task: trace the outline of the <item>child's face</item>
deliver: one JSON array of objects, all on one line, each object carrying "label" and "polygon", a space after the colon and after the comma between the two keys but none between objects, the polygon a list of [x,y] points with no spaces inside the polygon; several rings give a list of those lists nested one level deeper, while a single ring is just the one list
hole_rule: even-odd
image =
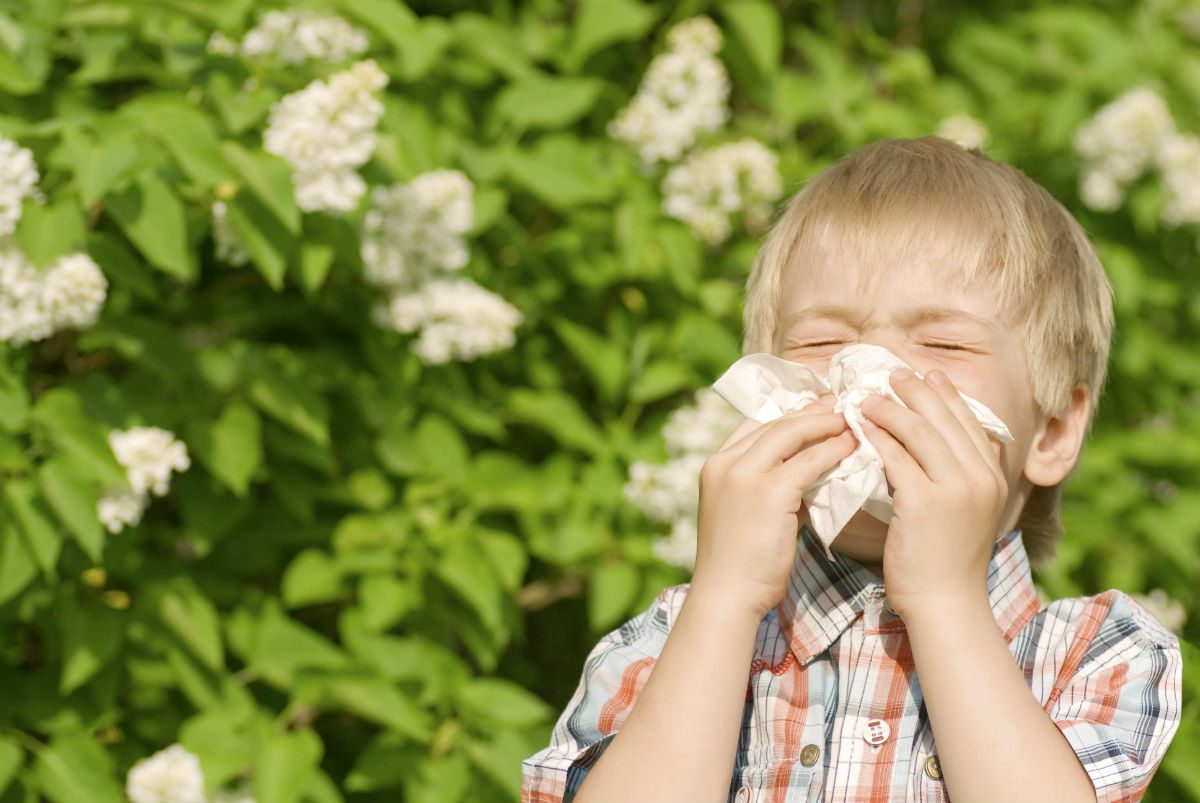
[{"label": "child's face", "polygon": [[[1024,463],[1041,421],[1031,390],[1020,332],[1001,315],[988,291],[957,289],[936,262],[912,261],[875,266],[860,265],[852,254],[842,252],[811,257],[811,264],[789,266],[783,277],[780,320],[772,352],[826,374],[831,357],[849,344],[870,343],[888,348],[920,374],[940,368],[959,390],[983,402],[1005,422],[1015,438],[1012,443],[997,444],[1010,491],[1002,525],[1009,530],[1015,523],[1028,488],[1028,479],[1021,483]],[[887,524],[861,511],[854,516],[834,542],[835,548],[882,574],[880,563]],[[869,274],[874,281],[862,282]]]}]

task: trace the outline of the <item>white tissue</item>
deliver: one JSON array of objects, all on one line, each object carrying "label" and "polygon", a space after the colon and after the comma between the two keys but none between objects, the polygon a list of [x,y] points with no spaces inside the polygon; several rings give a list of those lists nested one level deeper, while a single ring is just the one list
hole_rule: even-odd
[{"label": "white tissue", "polygon": [[[842,413],[860,443],[854,452],[816,480],[803,496],[814,530],[832,561],[831,543],[854,514],[861,509],[884,522],[891,521],[892,503],[881,458],[863,432],[862,402],[871,394],[882,395],[904,404],[891,388],[889,377],[892,370],[910,365],[884,347],[868,344],[855,344],[840,350],[830,361],[828,378],[799,363],[766,353],[749,354],[736,361],[711,387],[744,416],[764,423],[806,406],[828,391],[835,396],[834,412]],[[988,407],[963,393],[959,393],[988,434],[1005,443],[1014,440],[1008,428]]]}]

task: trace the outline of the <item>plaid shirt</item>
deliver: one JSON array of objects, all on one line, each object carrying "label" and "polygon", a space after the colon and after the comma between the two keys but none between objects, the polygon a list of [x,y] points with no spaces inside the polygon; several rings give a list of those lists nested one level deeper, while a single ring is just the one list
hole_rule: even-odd
[{"label": "plaid shirt", "polygon": [[[831,562],[807,525],[802,530],[785,597],[759,623],[729,795],[730,803],[823,801],[834,803],[949,800],[903,621],[888,608],[880,578],[840,552]],[[1182,661],[1178,639],[1138,602],[1119,590],[1055,601],[1041,609],[1018,528],[996,539],[986,584],[995,618],[1034,696],[1068,740],[1096,788],[1098,803],[1138,802],[1155,772],[1181,720]],[[602,638],[587,657],[579,685],[553,729],[550,745],[523,761],[522,803],[567,803],[624,723],[662,650],[690,586],[683,584],[664,589],[648,609]]]}]

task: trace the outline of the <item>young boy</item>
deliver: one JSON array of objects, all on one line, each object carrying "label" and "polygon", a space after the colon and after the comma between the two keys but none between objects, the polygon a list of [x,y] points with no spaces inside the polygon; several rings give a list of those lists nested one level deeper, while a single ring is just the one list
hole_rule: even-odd
[{"label": "young boy", "polygon": [[[806,486],[857,448],[854,436],[827,398],[765,424],[746,419],[701,470],[697,557],[691,582],[665,589],[649,609],[601,639],[586,660],[579,686],[558,721],[550,745],[523,762],[523,803],[750,801],[1138,801],[1179,725],[1182,672],[1179,642],[1149,611],[1118,589],[1040,606],[1029,567],[1054,555],[1061,487],[1076,463],[1105,379],[1112,325],[1111,288],[1086,234],[1065,208],[1019,170],[937,137],[880,140],[851,153],[812,179],[787,205],[756,256],[746,291],[744,353],[769,352],[825,373],[831,356],[853,342],[884,345],[920,374],[893,372],[890,383],[904,405],[880,396],[863,406],[867,436],[881,456],[894,506],[890,523],[858,512],[834,540],[831,561],[811,529],[801,499]],[[1009,426],[1013,442],[989,440],[958,392],[981,401]]]}]

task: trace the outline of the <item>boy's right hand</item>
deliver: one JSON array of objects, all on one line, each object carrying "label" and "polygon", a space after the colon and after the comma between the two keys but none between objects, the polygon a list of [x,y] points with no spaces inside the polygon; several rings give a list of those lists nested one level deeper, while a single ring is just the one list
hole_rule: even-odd
[{"label": "boy's right hand", "polygon": [[697,528],[697,555],[691,583],[692,592],[702,587],[715,596],[745,607],[759,619],[782,599],[795,554],[799,528],[804,519],[802,496],[817,478],[852,453],[859,444],[840,413],[833,413],[833,395],[827,394],[816,402],[765,424],[747,418],[705,462],[701,471]]}]

